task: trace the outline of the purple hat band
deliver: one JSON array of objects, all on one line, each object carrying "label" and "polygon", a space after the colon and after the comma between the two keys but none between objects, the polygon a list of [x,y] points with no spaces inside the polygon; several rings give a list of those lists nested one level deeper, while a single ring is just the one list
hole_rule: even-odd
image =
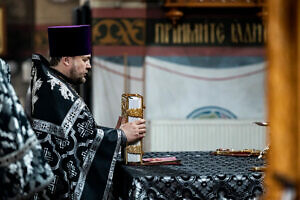
[{"label": "purple hat band", "polygon": [[48,35],[50,55],[51,57],[72,56],[86,55],[91,54],[91,29],[90,25],[74,25],[72,26],[56,26],[48,27]]}]

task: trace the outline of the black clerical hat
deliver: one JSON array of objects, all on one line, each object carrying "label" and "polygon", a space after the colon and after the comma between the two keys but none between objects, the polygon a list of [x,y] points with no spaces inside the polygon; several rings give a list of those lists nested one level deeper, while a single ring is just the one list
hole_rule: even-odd
[{"label": "black clerical hat", "polygon": [[72,56],[86,55],[91,54],[91,30],[90,25],[74,25],[72,26],[54,26],[48,27],[48,35],[50,55],[51,57]]}]

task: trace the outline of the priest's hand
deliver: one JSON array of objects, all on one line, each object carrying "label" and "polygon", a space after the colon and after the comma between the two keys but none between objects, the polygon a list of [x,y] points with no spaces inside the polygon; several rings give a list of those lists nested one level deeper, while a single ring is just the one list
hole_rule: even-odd
[{"label": "priest's hand", "polygon": [[141,139],[145,136],[146,130],[146,122],[144,119],[140,119],[133,122],[129,122],[127,123],[121,124],[120,129],[123,130],[126,136],[127,140],[128,143],[131,144]]}]

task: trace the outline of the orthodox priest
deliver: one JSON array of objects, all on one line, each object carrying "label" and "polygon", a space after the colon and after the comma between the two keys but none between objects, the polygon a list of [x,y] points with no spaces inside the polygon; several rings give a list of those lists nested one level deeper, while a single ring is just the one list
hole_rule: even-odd
[{"label": "orthodox priest", "polygon": [[90,61],[91,57],[91,29],[89,25],[77,25],[75,26],[62,26],[48,27],[48,33],[50,56],[50,62],[40,55],[34,54],[32,58],[33,63],[31,89],[31,112],[32,126],[41,142],[45,158],[50,165],[55,175],[54,179],[46,190],[35,195],[35,199],[42,199],[47,196],[50,199],[85,199],[89,200],[98,199],[108,199],[116,160],[121,146],[130,143],[135,142],[144,137],[146,130],[145,121],[144,119],[131,123],[122,124],[119,129],[108,128],[97,126],[93,117],[87,106],[73,88],[73,84],[80,84],[86,82],[86,76],[91,67]]}]

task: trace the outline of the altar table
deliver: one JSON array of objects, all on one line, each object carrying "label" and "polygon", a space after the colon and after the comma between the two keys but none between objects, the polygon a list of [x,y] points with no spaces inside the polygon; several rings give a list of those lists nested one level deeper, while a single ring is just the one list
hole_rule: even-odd
[{"label": "altar table", "polygon": [[165,157],[174,156],[181,161],[181,165],[167,165],[145,166],[129,166],[122,164],[117,164],[113,182],[113,193],[116,199],[143,200],[174,200],[190,199],[197,200],[254,200],[259,198],[263,193],[263,172],[253,172],[251,168],[264,165],[264,161],[255,157],[240,157],[213,155],[209,152],[192,152],[156,152],[146,153],[143,158],[152,157]]}]

